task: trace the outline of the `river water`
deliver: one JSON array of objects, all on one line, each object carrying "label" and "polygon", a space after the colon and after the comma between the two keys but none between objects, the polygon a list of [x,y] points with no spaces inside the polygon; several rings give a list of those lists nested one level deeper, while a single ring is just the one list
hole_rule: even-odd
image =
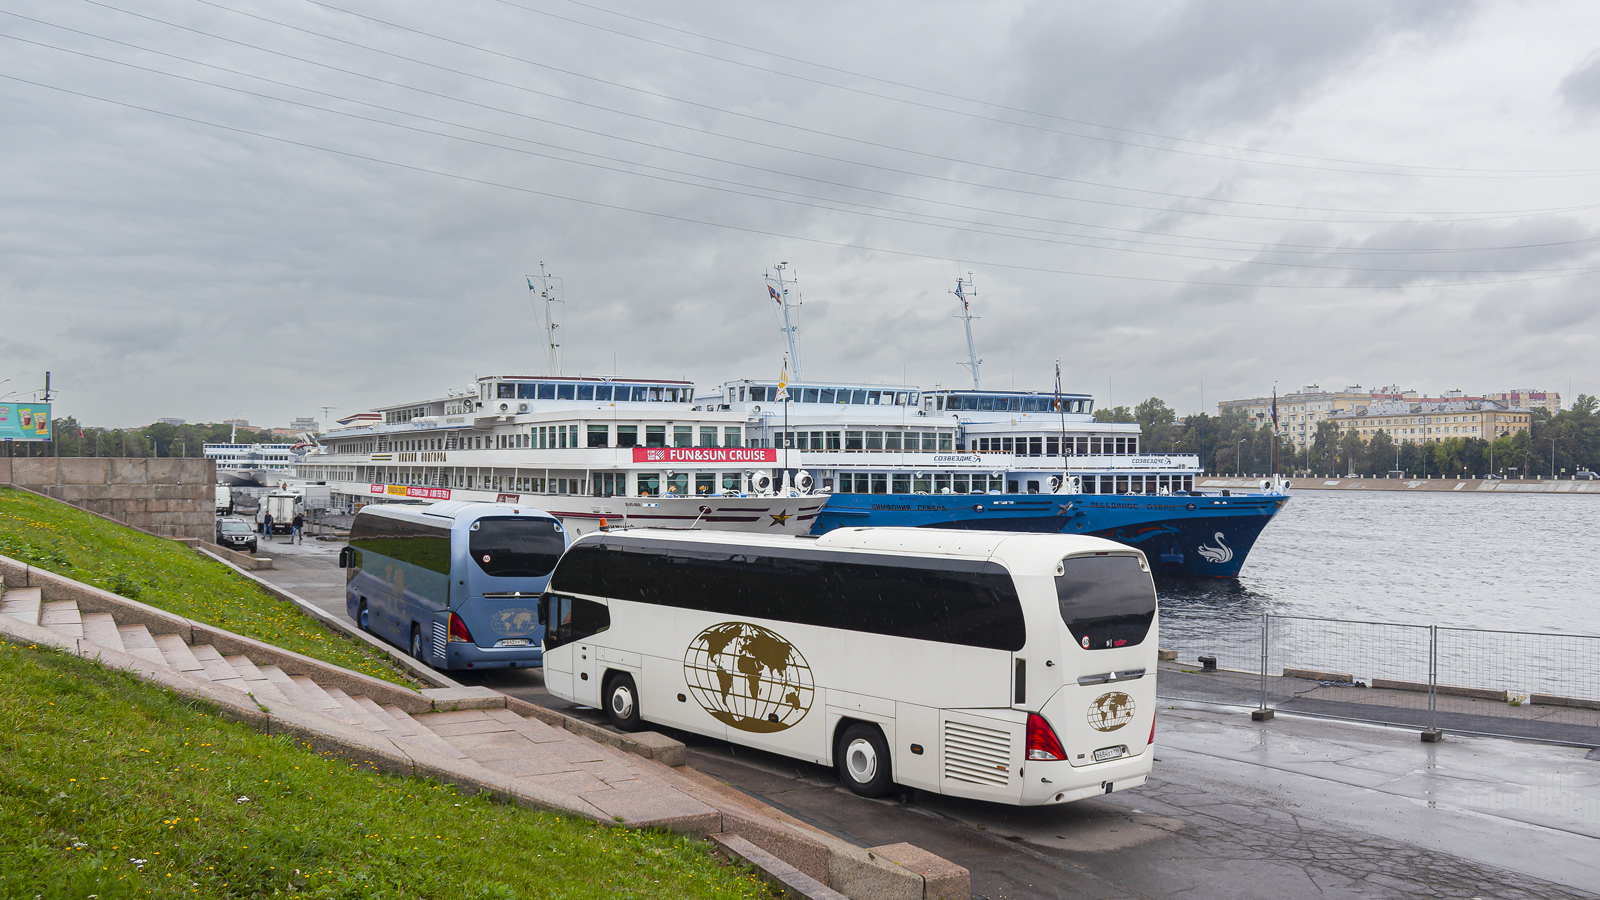
[{"label": "river water", "polygon": [[1588,496],[1372,492],[1298,491],[1259,538],[1236,581],[1158,580],[1164,620],[1175,626],[1184,618],[1257,622],[1262,613],[1517,631],[1551,631],[1600,634],[1600,498]]}]

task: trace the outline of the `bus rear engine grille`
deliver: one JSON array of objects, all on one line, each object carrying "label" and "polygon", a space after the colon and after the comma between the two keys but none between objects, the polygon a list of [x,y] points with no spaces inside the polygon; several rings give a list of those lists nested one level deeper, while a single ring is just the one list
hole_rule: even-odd
[{"label": "bus rear engine grille", "polygon": [[441,665],[445,659],[445,651],[448,640],[448,627],[445,623],[435,620],[432,624],[432,654]]},{"label": "bus rear engine grille", "polygon": [[949,721],[944,724],[944,776],[948,779],[970,783],[1004,785],[1008,782],[1012,756],[1008,732],[965,723]]}]

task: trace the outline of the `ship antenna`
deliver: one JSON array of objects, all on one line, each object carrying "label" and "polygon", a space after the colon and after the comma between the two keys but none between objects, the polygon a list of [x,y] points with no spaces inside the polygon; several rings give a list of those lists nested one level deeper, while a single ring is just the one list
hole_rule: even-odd
[{"label": "ship antenna", "polygon": [[798,301],[791,303],[789,286],[797,284],[797,279],[785,279],[785,270],[789,263],[785,261],[777,263],[774,267],[776,274],[764,273],[768,288],[768,296],[779,305],[783,322],[779,331],[785,335],[789,351],[789,359],[794,368],[794,382],[802,381],[801,359],[798,351],[797,340],[798,326],[793,324],[791,316],[791,309],[798,309],[802,302]]},{"label": "ship antenna", "polygon": [[1061,435],[1060,444],[1063,460],[1062,490],[1066,490],[1070,474],[1070,459],[1067,444],[1067,431],[1065,425],[1065,403],[1062,397],[1061,369],[1059,358],[1055,361],[1055,402],[1060,418]]},{"label": "ship antenna", "polygon": [[981,377],[980,368],[983,361],[977,355],[972,330],[973,317],[970,307],[970,299],[977,295],[972,286],[972,275],[970,271],[965,279],[958,277],[957,288],[952,292],[960,302],[961,310],[955,317],[964,320],[969,361],[961,364],[969,369],[972,375],[974,390],[981,390]]},{"label": "ship antenna", "polygon": [[[564,311],[564,283],[562,278],[550,275],[546,272],[545,263],[540,261],[539,287],[534,286],[534,276],[526,276],[530,291],[537,292],[544,305],[541,321],[545,331],[547,340],[547,366],[551,375],[561,376],[561,346],[558,330],[560,326],[558,312]],[[558,304],[563,309],[557,310]]]}]

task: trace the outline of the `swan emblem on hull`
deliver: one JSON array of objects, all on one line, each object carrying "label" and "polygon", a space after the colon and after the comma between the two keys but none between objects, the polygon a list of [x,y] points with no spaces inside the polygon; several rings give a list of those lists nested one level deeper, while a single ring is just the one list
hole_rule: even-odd
[{"label": "swan emblem on hull", "polygon": [[1213,535],[1217,546],[1213,547],[1203,543],[1197,547],[1197,553],[1208,562],[1215,564],[1220,564],[1230,562],[1234,555],[1233,550],[1225,544],[1223,533],[1219,531]]}]

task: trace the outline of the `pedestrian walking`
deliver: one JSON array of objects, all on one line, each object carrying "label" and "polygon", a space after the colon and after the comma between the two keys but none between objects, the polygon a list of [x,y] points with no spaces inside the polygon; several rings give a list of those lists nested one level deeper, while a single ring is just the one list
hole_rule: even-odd
[{"label": "pedestrian walking", "polygon": [[303,513],[296,511],[292,520],[291,543],[298,544],[302,543],[302,531],[304,523]]},{"label": "pedestrian walking", "polygon": [[264,541],[269,541],[272,533],[273,523],[273,516],[269,513],[265,513],[262,526],[262,536]]}]

